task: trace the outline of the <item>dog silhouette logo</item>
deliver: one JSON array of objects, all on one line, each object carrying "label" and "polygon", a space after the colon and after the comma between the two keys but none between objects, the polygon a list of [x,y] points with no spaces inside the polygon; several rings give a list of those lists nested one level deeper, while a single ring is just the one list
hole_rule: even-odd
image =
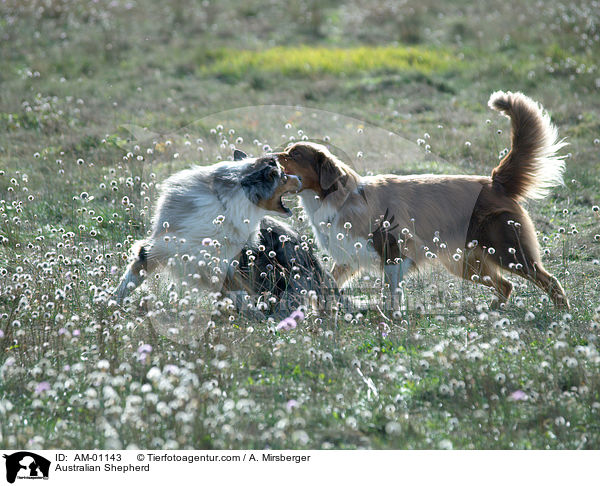
[{"label": "dog silhouette logo", "polygon": [[6,465],[6,476],[8,483],[13,484],[17,478],[38,479],[48,479],[51,461],[35,453],[25,451],[21,451],[8,455],[4,454]]}]

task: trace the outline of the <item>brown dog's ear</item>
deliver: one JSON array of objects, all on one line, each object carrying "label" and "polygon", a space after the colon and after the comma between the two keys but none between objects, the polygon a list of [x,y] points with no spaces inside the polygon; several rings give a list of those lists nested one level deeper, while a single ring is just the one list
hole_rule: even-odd
[{"label": "brown dog's ear", "polygon": [[324,152],[318,148],[320,146],[311,144],[297,143],[288,149],[288,155],[292,158],[299,164],[305,167],[312,167],[321,190],[321,196],[325,197],[331,193],[336,191],[340,188],[340,184],[345,185],[348,179],[348,174],[342,169]]},{"label": "brown dog's ear", "polygon": [[347,185],[348,175],[336,165],[334,161],[321,152],[318,152],[318,155],[316,159],[316,168],[319,175],[320,184],[324,197],[336,191],[340,188],[340,183],[342,186]]}]

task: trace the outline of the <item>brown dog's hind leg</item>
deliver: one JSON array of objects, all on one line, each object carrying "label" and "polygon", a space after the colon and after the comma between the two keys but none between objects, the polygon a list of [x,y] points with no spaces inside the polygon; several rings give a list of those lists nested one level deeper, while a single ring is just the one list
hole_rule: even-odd
[{"label": "brown dog's hind leg", "polygon": [[533,272],[523,276],[531,281],[536,285],[547,293],[551,299],[556,308],[570,309],[570,305],[563,288],[559,281],[552,275],[547,272],[541,264],[533,262],[531,266],[533,267]]},{"label": "brown dog's hind leg", "polygon": [[509,260],[508,256],[511,256],[513,261],[505,266],[503,263],[502,267],[513,273],[529,280],[549,295],[555,307],[569,309],[570,305],[564,290],[559,281],[544,268],[540,261],[539,255],[536,257],[526,245],[522,245],[514,255],[506,255],[505,261]]},{"label": "brown dog's hind leg", "polygon": [[521,215],[522,226],[507,224],[500,226],[502,233],[500,243],[495,245],[495,255],[489,255],[496,264],[512,273],[527,279],[547,293],[556,307],[569,309],[570,305],[561,284],[555,277],[548,273],[542,264],[539,248],[533,225],[527,215]]},{"label": "brown dog's hind leg", "polygon": [[558,280],[547,272],[542,265],[539,247],[534,226],[528,214],[523,208],[515,206],[509,211],[489,215],[485,223],[473,236],[478,239],[480,245],[485,247],[485,261],[492,262],[496,266],[529,280],[547,293],[557,308],[569,308],[569,303],[564,291]]},{"label": "brown dog's hind leg", "polygon": [[[493,300],[490,306],[492,310],[500,309],[508,300],[512,291],[513,287],[512,283],[497,273],[494,277],[490,276],[492,279],[492,287],[496,290],[497,294],[497,298]],[[485,285],[487,283],[481,282]]]},{"label": "brown dog's hind leg", "polygon": [[493,309],[497,309],[508,301],[513,288],[512,283],[502,276],[502,269],[492,261],[485,261],[483,251],[479,249],[474,249],[471,253],[464,256],[466,260],[456,261],[449,259],[441,259],[441,263],[446,267],[449,272],[468,281],[486,286],[494,289],[496,295],[490,307]]},{"label": "brown dog's hind leg", "polygon": [[[501,275],[501,269],[491,262],[484,263],[472,257],[467,263],[465,270],[463,274],[463,278],[491,288],[495,290],[496,295],[490,306],[491,309],[499,309],[507,302],[513,289],[512,283]],[[476,279],[472,278],[475,276],[479,277]]]}]

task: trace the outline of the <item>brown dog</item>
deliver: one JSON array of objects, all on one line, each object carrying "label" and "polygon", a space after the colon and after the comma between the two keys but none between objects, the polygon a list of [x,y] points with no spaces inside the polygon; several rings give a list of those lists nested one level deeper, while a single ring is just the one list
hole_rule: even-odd
[{"label": "brown dog", "polygon": [[533,222],[520,203],[523,199],[544,197],[552,186],[562,183],[563,158],[555,153],[566,144],[557,140],[557,131],[540,105],[521,93],[498,92],[491,95],[488,106],[509,116],[512,122],[512,148],[493,171],[491,176],[395,175],[362,176],[333,156],[325,146],[308,142],[295,143],[276,156],[287,173],[299,176],[302,180],[303,190],[300,196],[322,248],[332,256],[336,263],[333,274],[339,286],[363,270],[382,270],[392,290],[397,288],[405,273],[426,261],[437,259],[453,274],[493,288],[498,296],[493,305],[505,304],[512,290],[512,284],[502,275],[505,271],[528,279],[549,294],[555,306],[569,308],[569,303],[560,282],[543,268]]}]

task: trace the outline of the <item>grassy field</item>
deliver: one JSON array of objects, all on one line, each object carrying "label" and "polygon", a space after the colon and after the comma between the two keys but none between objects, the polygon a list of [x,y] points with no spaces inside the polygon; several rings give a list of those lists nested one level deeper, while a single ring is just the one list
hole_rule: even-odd
[{"label": "grassy field", "polygon": [[[519,448],[600,448],[600,211],[600,10],[596,2],[505,2],[352,0],[348,3],[310,0],[284,2],[172,1],[7,0],[0,7],[0,448]],[[309,316],[293,331],[275,331],[276,321],[250,321],[188,288],[153,284],[135,294],[132,305],[120,309],[108,296],[124,268],[132,241],[145,235],[160,181],[177,169],[230,156],[233,145],[255,154],[303,137],[328,140],[361,172],[489,174],[509,141],[507,120],[489,111],[486,105],[491,91],[519,90],[544,104],[568,143],[566,183],[545,200],[527,205],[537,227],[546,267],[561,280],[573,306],[569,313],[557,312],[536,287],[516,278],[513,296],[505,311],[491,312],[489,291],[457,280],[436,268],[406,281],[412,311],[398,318],[378,312],[378,292],[367,295],[370,307],[353,312]],[[354,283],[354,293],[380,285],[375,278]]]}]

